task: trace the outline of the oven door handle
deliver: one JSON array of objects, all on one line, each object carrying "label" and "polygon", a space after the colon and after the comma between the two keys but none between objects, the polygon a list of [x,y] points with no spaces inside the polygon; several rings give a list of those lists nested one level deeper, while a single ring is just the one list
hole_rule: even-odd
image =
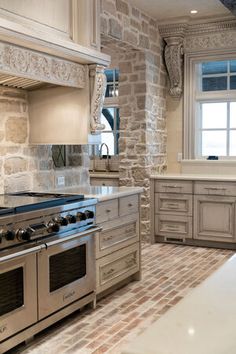
[{"label": "oven door handle", "polygon": [[72,235],[66,236],[62,238],[57,239],[57,240],[46,242],[46,247],[48,247],[63,243],[67,241],[75,239],[75,238],[87,236],[93,233],[100,232],[102,229],[102,227],[98,227],[96,226],[84,231],[79,232]]},{"label": "oven door handle", "polygon": [[24,250],[7,255],[6,256],[0,257],[0,264],[4,262],[10,261],[20,257],[26,256],[30,254],[38,253],[44,248],[46,248],[46,245],[43,244],[43,245],[34,246],[34,247]]}]

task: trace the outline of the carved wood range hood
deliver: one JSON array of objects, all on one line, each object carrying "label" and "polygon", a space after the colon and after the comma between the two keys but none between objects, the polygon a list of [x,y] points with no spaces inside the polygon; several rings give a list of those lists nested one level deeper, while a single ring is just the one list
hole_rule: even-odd
[{"label": "carved wood range hood", "polygon": [[32,35],[32,30],[27,35],[27,27],[22,31],[18,23],[13,30],[8,21],[5,17],[0,23],[0,85],[28,90],[29,114],[29,144],[44,144],[48,145],[55,144],[87,144],[89,133],[96,134],[104,128],[100,123],[100,119],[106,86],[106,78],[103,69],[109,64],[110,58],[95,49],[85,47],[76,43],[63,40],[58,37],[56,41],[54,35],[53,39],[37,33],[37,38]]}]

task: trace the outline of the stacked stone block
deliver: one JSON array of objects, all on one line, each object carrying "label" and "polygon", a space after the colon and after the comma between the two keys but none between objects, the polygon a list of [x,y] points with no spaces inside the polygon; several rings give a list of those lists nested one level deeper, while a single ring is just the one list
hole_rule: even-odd
[{"label": "stacked stone block", "polygon": [[144,192],[142,196],[141,221],[141,232],[143,240],[149,241],[150,231],[150,176],[153,171],[162,173],[166,168],[166,72],[162,58],[162,42],[160,38],[156,21],[130,5],[128,1],[118,0],[101,0],[101,21],[102,43],[106,48],[116,48],[120,70],[119,91],[120,121],[120,138],[119,142],[120,160],[119,176],[121,185],[130,186],[144,186]]}]

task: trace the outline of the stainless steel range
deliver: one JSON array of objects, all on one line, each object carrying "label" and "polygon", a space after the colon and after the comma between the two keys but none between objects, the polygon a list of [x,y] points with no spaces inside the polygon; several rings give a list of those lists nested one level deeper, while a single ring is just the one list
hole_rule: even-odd
[{"label": "stainless steel range", "polygon": [[96,232],[100,231],[95,222],[95,211],[96,199],[87,199],[80,195],[23,192],[10,194],[0,195],[0,354],[30,337],[41,330],[86,304],[91,303],[95,306],[95,262],[94,245]]}]

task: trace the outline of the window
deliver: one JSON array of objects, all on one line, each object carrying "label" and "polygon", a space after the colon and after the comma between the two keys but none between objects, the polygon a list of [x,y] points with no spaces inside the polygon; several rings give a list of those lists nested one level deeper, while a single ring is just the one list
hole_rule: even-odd
[{"label": "window", "polygon": [[229,59],[224,57],[223,60],[206,58],[202,60],[189,60],[185,74],[185,81],[186,85],[185,90],[185,128],[186,128],[184,141],[185,149],[185,158],[206,158],[210,155],[218,156],[225,159],[236,157],[236,58]]},{"label": "window", "polygon": [[105,107],[107,108],[103,108],[102,112],[101,123],[105,125],[105,129],[102,131],[101,136],[101,143],[106,143],[108,147],[110,156],[117,155],[119,154],[118,142],[119,136],[119,108],[117,107]]}]

